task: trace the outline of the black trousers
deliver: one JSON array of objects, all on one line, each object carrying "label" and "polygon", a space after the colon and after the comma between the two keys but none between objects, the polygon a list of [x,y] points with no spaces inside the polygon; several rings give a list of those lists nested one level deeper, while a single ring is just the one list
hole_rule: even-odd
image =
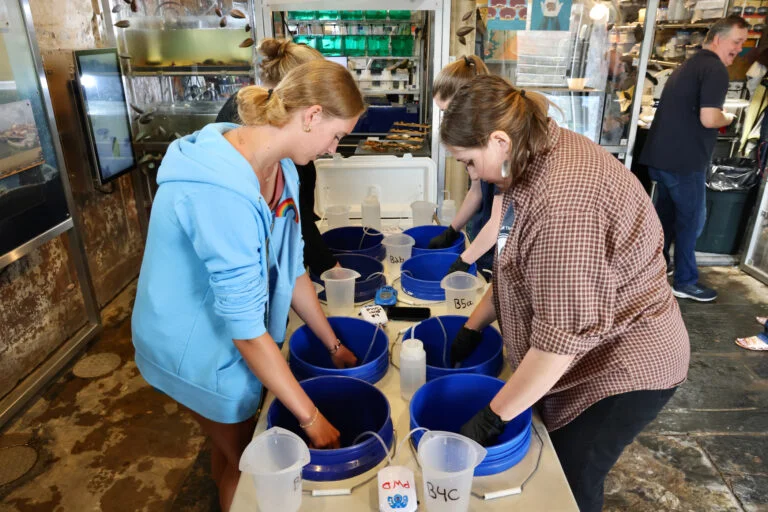
[{"label": "black trousers", "polygon": [[571,489],[581,512],[598,512],[602,510],[605,478],[624,450],[634,439],[658,414],[675,392],[676,388],[664,390],[646,390],[629,392],[605,398],[594,404],[565,426],[549,434]]}]

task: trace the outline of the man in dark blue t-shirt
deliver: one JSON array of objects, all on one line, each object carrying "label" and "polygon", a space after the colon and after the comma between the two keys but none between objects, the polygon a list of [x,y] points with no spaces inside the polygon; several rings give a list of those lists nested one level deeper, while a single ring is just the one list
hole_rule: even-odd
[{"label": "man in dark blue t-shirt", "polygon": [[716,21],[708,32],[702,49],[672,73],[665,86],[643,151],[640,157],[640,163],[648,166],[651,179],[655,181],[657,190],[656,209],[663,227],[665,239],[664,254],[670,269],[669,245],[675,242],[673,294],[677,297],[706,302],[716,299],[717,293],[699,282],[695,256],[696,240],[703,229],[706,217],[706,172],[711,160],[719,128],[732,124],[735,115],[722,111],[728,87],[729,78],[726,66],[730,66],[747,38],[747,23],[742,17],[730,16]]}]

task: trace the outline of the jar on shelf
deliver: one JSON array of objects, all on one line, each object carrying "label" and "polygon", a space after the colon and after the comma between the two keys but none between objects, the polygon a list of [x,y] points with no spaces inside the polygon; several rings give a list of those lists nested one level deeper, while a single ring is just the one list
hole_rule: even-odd
[{"label": "jar on shelf", "polygon": [[390,37],[385,35],[369,35],[367,38],[367,52],[368,56],[390,56],[389,45]]},{"label": "jar on shelf", "polygon": [[410,35],[391,35],[392,56],[412,57],[414,48],[414,38]]},{"label": "jar on shelf", "polygon": [[288,11],[288,19],[305,21],[310,20],[315,20],[317,15],[316,11]]},{"label": "jar on shelf", "polygon": [[317,19],[323,21],[331,21],[339,19],[339,10],[317,10]]}]

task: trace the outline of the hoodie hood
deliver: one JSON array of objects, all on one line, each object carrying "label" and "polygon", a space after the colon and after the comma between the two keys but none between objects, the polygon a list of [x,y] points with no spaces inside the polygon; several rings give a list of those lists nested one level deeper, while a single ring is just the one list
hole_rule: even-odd
[{"label": "hoodie hood", "polygon": [[266,208],[269,213],[267,205],[262,201],[258,179],[249,163],[222,135],[226,132],[240,126],[232,123],[213,123],[196,132],[174,141],[169,147],[158,171],[157,184],[173,182],[189,182],[204,183],[222,187],[234,191],[245,198],[259,209]]}]

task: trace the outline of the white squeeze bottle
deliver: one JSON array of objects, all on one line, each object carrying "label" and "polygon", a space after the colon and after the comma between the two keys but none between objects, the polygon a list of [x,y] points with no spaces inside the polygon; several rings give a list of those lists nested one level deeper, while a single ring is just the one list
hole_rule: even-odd
[{"label": "white squeeze bottle", "polygon": [[424,350],[422,341],[411,338],[403,341],[400,356],[400,380],[401,394],[404,399],[410,400],[413,395],[426,381],[426,354]]},{"label": "white squeeze bottle", "polygon": [[447,190],[443,190],[444,198],[441,206],[439,212],[439,216],[440,224],[445,225],[445,226],[450,225],[456,214],[456,205],[454,200],[450,199],[450,192]]},{"label": "white squeeze bottle", "polygon": [[381,231],[381,210],[376,187],[369,187],[368,193],[369,195],[364,198],[361,205],[362,221],[363,227],[369,227]]}]

